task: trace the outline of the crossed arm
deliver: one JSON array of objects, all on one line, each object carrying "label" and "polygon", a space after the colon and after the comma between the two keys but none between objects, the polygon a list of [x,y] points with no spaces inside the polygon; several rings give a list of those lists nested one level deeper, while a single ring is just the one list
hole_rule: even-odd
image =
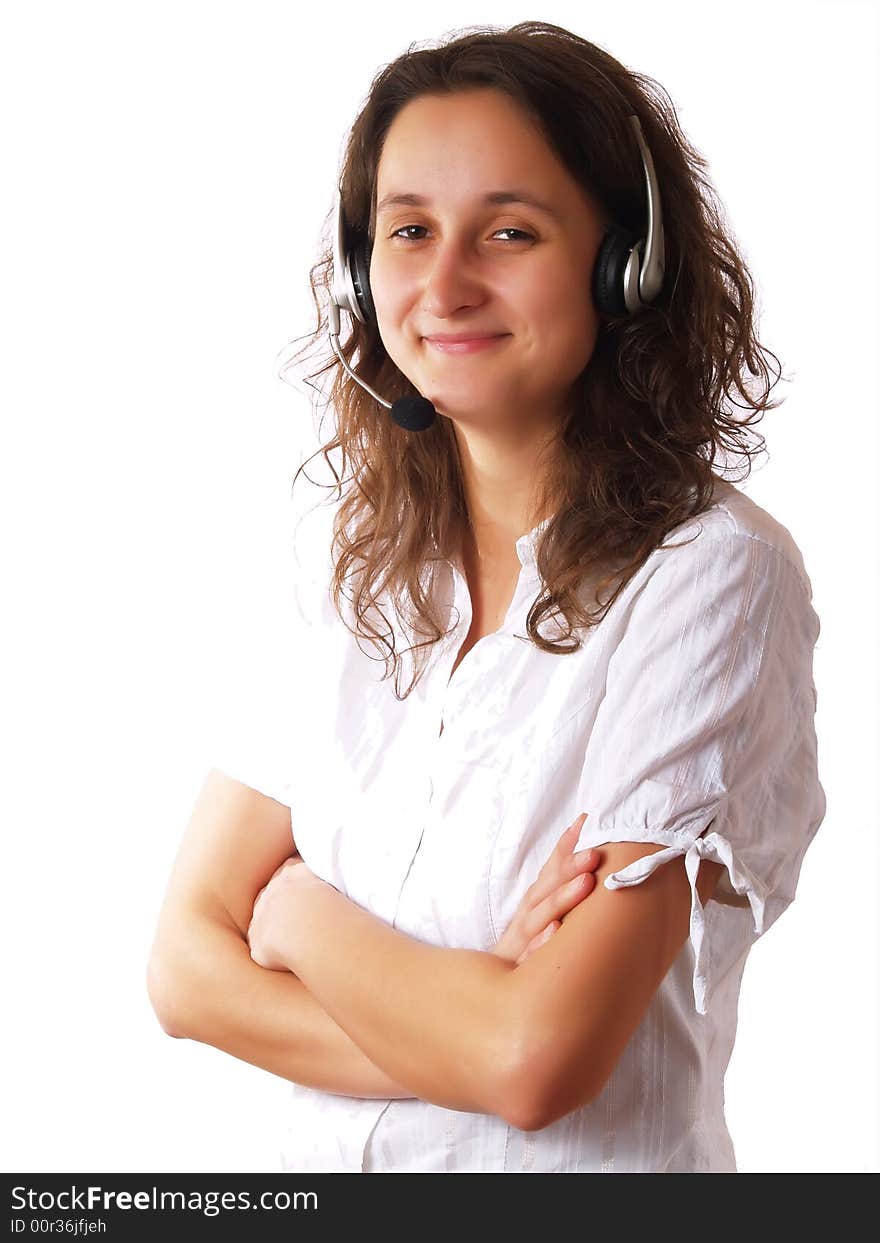
[{"label": "crossed arm", "polygon": [[205,1043],[288,1080],[331,1093],[361,1097],[407,1097],[413,1094],[377,1067],[323,1009],[300,980],[290,973],[266,971],[252,959],[246,936],[257,892],[293,849],[289,809],[218,772],[212,770],[201,789],[181,841],[161,907],[147,969],[147,987],[151,1004],[166,1034]]},{"label": "crossed arm", "polygon": [[[688,934],[690,891],[682,860],[675,860],[632,889],[608,891],[600,883],[607,874],[660,847],[633,842],[603,845],[590,901],[578,904],[555,934],[520,963],[490,953],[432,947],[394,930],[289,858],[292,847],[289,814],[277,804],[217,774],[207,781],[176,861],[151,959],[150,992],[166,1031],[203,1041],[298,1082],[335,1092],[364,1096],[416,1096],[450,1108],[497,1114],[525,1130],[539,1129],[599,1093]],[[703,861],[697,885],[702,903],[710,899],[721,866]],[[277,810],[272,828],[255,833],[254,817],[271,805]],[[190,933],[198,916],[199,938],[179,935],[185,909]],[[202,892],[202,909],[194,910],[191,893]],[[212,869],[215,879],[206,892],[205,872]]]},{"label": "crossed arm", "polygon": [[[449,1108],[497,1114],[523,1130],[537,1130],[590,1100],[602,1089],[662,980],[689,935],[691,892],[681,857],[633,889],[607,891],[599,881],[663,845],[623,842],[604,845],[590,898],[571,911],[558,932],[518,965],[484,952],[434,947],[395,930],[318,878],[297,858],[284,863],[258,898],[248,935],[253,956],[270,968],[294,971],[325,1009],[374,1062],[420,1097]],[[702,903],[709,901],[722,867],[704,862],[697,883]]]}]

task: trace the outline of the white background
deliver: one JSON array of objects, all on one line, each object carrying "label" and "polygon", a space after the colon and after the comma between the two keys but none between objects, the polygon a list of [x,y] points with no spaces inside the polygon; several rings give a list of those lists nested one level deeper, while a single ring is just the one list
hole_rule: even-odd
[{"label": "white background", "polygon": [[667,87],[686,133],[702,153],[759,289],[762,336],[794,382],[774,389],[788,400],[759,425],[770,450],[742,488],[791,530],[804,556],[822,626],[815,659],[821,775],[828,815],[803,865],[797,901],[751,954],[743,984],[738,1038],[726,1084],[728,1118],[742,1172],[878,1170],[878,790],[877,569],[878,9],[873,3],[544,3],[539,7],[451,0],[437,13],[411,4],[382,3],[341,10],[268,1],[6,3],[0,29],[2,156],[2,619],[4,1067],[2,1168],[20,1171],[277,1171],[287,1083],[211,1048],[163,1035],[145,993],[146,961],[171,860],[209,763],[217,724],[277,639],[289,589],[279,574],[291,478],[314,434],[308,398],[276,377],[278,351],[314,325],[308,275],[331,199],[344,136],[378,69],[411,45],[469,25],[541,18],[568,27]]}]

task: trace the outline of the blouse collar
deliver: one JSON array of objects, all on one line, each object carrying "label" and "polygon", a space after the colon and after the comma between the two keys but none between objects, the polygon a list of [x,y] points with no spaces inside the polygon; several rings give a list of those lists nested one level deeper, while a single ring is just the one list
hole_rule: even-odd
[{"label": "blouse collar", "polygon": [[530,531],[519,538],[516,542],[516,549],[521,565],[526,566],[535,565],[537,545],[543,532],[550,523],[553,518],[547,517]]},{"label": "blouse collar", "polygon": [[[535,567],[537,546],[544,531],[552,520],[552,516],[544,519],[528,532],[517,539],[515,546],[518,558],[522,567]],[[460,555],[451,559],[460,567]],[[436,540],[433,547],[437,548]]]}]

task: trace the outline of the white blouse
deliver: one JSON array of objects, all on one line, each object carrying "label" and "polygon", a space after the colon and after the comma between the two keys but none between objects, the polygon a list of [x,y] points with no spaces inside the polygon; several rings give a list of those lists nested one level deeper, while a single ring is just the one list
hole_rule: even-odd
[{"label": "white blouse", "polygon": [[[583,810],[589,813],[575,849],[625,840],[666,846],[606,878],[606,888],[634,885],[682,854],[692,891],[690,935],[598,1098],[539,1131],[523,1132],[496,1116],[450,1110],[418,1099],[353,1099],[294,1084],[281,1168],[298,1172],[737,1172],[724,1112],[724,1077],[734,1043],[741,978],[750,948],[793,900],[804,854],[824,817],[826,802],[817,769],[813,651],[820,628],[801,554],[788,530],[734,486],[719,478],[711,510],[680,525],[648,559],[575,655],[548,655],[524,640],[526,615],[540,588],[534,549],[545,522],[516,542],[522,571],[501,629],[479,640],[449,677],[473,616],[461,562],[440,560],[435,586],[454,632],[434,646],[423,680],[405,701],[397,701],[377,649],[344,629],[329,596],[331,507],[319,509],[310,562],[297,553],[294,632],[270,692],[257,691],[246,737],[227,736],[214,766],[289,806],[296,847],[311,870],[393,927],[431,944],[491,951],[567,825]],[[703,908],[695,888],[701,858],[725,864],[714,898]],[[386,606],[400,650],[408,646]]]}]

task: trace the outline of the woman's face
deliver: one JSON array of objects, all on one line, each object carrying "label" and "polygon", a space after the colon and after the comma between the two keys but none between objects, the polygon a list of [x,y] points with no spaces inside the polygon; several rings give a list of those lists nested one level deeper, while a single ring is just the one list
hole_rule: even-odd
[{"label": "woman's face", "polygon": [[[565,409],[571,387],[592,356],[600,320],[590,293],[592,269],[604,232],[604,218],[518,105],[501,91],[482,88],[448,96],[428,95],[410,101],[395,118],[387,134],[378,169],[376,226],[369,278],[383,344],[396,365],[439,410],[464,428],[553,429]],[[481,348],[451,351],[429,341],[432,336],[472,334],[495,337]],[[551,211],[526,202],[489,202],[487,197],[503,191],[532,196]],[[387,201],[394,196],[409,196],[409,203]]]}]

